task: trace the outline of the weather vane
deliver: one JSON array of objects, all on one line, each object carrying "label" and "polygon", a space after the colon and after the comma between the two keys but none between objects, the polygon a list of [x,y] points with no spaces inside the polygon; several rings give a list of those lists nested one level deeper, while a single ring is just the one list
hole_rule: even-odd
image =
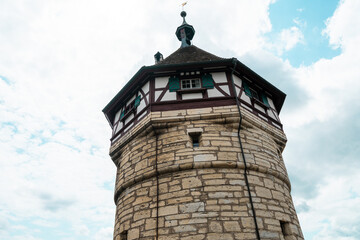
[{"label": "weather vane", "polygon": [[182,11],[184,11],[184,6],[188,3],[186,2],[188,1],[184,2],[180,5],[182,6]]}]

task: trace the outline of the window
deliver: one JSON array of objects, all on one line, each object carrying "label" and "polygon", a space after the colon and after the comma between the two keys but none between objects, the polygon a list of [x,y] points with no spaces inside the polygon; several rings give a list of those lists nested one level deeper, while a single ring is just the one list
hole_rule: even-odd
[{"label": "window", "polygon": [[195,133],[189,133],[189,135],[192,141],[192,144],[193,148],[199,147],[200,145],[200,139],[201,133],[197,132],[193,132]]},{"label": "window", "polygon": [[120,240],[127,240],[128,238],[128,231],[123,231],[120,235]]},{"label": "window", "polygon": [[[192,76],[195,78],[191,79],[182,79],[180,80],[178,76],[173,76],[169,77],[169,91],[172,92],[176,92],[180,90],[198,89],[199,91],[203,89],[213,89],[214,87],[214,81],[211,74],[207,73],[205,73],[200,76]],[[189,77],[186,75],[191,75],[187,71],[186,73],[182,73],[179,75]],[[191,74],[192,75],[199,75],[200,73],[198,70],[195,74],[195,72],[191,72]]]},{"label": "window", "polygon": [[290,224],[291,223],[287,222],[280,221],[280,225],[282,232],[282,233],[284,237],[289,236],[292,234],[290,226]]},{"label": "window", "polygon": [[254,100],[261,103],[267,107],[270,107],[268,101],[267,97],[265,93],[259,89],[255,89],[255,86],[249,87],[248,83],[243,80],[243,86],[245,94],[253,100]]},{"label": "window", "polygon": [[250,87],[251,96],[256,99],[260,101],[258,92],[255,90],[251,88]]},{"label": "window", "polygon": [[185,79],[181,80],[181,89],[188,89],[199,88],[201,87],[200,80],[201,79]]},{"label": "window", "polygon": [[141,97],[139,94],[131,103],[124,107],[122,111],[120,116],[120,120],[123,120],[124,116],[125,118],[126,116],[129,112],[135,112],[136,108],[140,105]]}]

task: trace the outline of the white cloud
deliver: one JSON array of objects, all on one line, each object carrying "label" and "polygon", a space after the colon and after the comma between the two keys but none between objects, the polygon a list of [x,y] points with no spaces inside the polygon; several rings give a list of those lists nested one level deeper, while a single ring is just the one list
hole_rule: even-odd
[{"label": "white cloud", "polygon": [[[152,65],[153,55],[159,50],[166,57],[180,46],[173,32],[181,22],[179,2],[163,1],[158,0],[129,2],[105,1],[80,1],[2,1],[0,17],[0,140],[0,188],[3,193],[0,197],[0,239],[41,239],[27,224],[33,224],[47,228],[48,233],[63,239],[76,239],[76,233],[88,235],[92,239],[106,239],[112,236],[114,217],[113,191],[103,186],[115,182],[115,167],[108,156],[110,128],[100,111],[142,65]],[[355,137],[330,131],[331,127],[344,132],[344,123],[353,125],[351,116],[357,116],[359,106],[359,71],[356,64],[360,59],[358,44],[360,34],[358,13],[359,1],[342,1],[332,18],[328,20],[324,32],[329,38],[330,43],[341,47],[342,53],[333,59],[322,59],[310,66],[292,67],[289,62],[269,53],[267,49],[277,49],[281,52],[290,50],[305,40],[299,25],[283,30],[277,39],[268,40],[264,35],[270,32],[272,27],[269,17],[269,5],[274,2],[269,0],[245,1],[191,1],[187,6],[187,21],[196,28],[193,44],[223,57],[236,57],[288,94],[281,117],[290,141],[285,151],[285,160],[294,179],[295,203],[304,210],[299,215],[304,231],[320,231],[315,239],[331,239],[331,234],[339,239],[345,239],[343,232],[351,236],[358,230],[348,226],[359,217],[358,212],[342,206],[358,204],[358,174],[353,155],[359,149]],[[60,236],[56,228],[68,224],[67,232]],[[296,189],[303,190],[298,182],[305,183],[305,190],[312,193],[311,197]],[[348,139],[353,139],[350,150],[341,145]],[[341,178],[348,167],[352,169],[351,175]],[[334,179],[327,178],[327,172],[334,173]],[[313,142],[317,135],[325,137]],[[346,162],[350,167],[342,166],[340,162]],[[359,130],[359,126],[354,124],[353,130]],[[330,145],[331,149],[323,145],[323,141]],[[338,154],[334,147],[344,151]],[[348,192],[356,192],[355,198]],[[20,237],[18,232],[25,232]],[[308,149],[299,148],[305,145]]]},{"label": "white cloud", "polygon": [[287,51],[291,49],[297,44],[303,41],[304,36],[298,27],[293,26],[292,28],[282,30],[280,34],[280,39],[283,45],[284,45],[284,49]]}]

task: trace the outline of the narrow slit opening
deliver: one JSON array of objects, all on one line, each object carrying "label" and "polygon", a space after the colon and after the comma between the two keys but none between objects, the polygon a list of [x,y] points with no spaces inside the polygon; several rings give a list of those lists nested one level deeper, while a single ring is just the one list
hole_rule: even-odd
[{"label": "narrow slit opening", "polygon": [[291,234],[290,223],[288,222],[280,221],[280,225],[282,233],[284,237],[292,235]]},{"label": "narrow slit opening", "polygon": [[192,143],[192,147],[195,148],[199,147],[200,145],[200,138],[201,134],[199,133],[192,133],[190,134],[189,134],[191,138]]}]

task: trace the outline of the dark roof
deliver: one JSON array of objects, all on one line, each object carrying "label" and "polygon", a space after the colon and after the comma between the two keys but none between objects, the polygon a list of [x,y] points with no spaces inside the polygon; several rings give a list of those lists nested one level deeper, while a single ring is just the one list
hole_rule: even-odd
[{"label": "dark roof", "polygon": [[119,106],[119,102],[124,101],[129,97],[131,92],[135,92],[144,82],[148,80],[148,76],[152,74],[156,71],[172,71],[178,69],[196,65],[197,66],[221,66],[232,67],[237,66],[235,68],[237,72],[254,80],[259,87],[263,88],[275,97],[273,100],[277,111],[280,112],[281,109],[286,96],[285,94],[263,78],[235,58],[221,58],[205,51],[193,45],[181,48],[180,48],[166,58],[162,61],[154,65],[141,67],[138,71],[116,95],[105,107],[103,111],[111,126],[112,124],[111,118],[114,117]]},{"label": "dark roof", "polygon": [[157,65],[179,64],[184,63],[200,62],[211,61],[215,61],[222,60],[225,58],[221,58],[205,51],[193,45],[190,46],[181,48],[180,48],[176,51],[167,57],[162,61],[156,64]]}]

